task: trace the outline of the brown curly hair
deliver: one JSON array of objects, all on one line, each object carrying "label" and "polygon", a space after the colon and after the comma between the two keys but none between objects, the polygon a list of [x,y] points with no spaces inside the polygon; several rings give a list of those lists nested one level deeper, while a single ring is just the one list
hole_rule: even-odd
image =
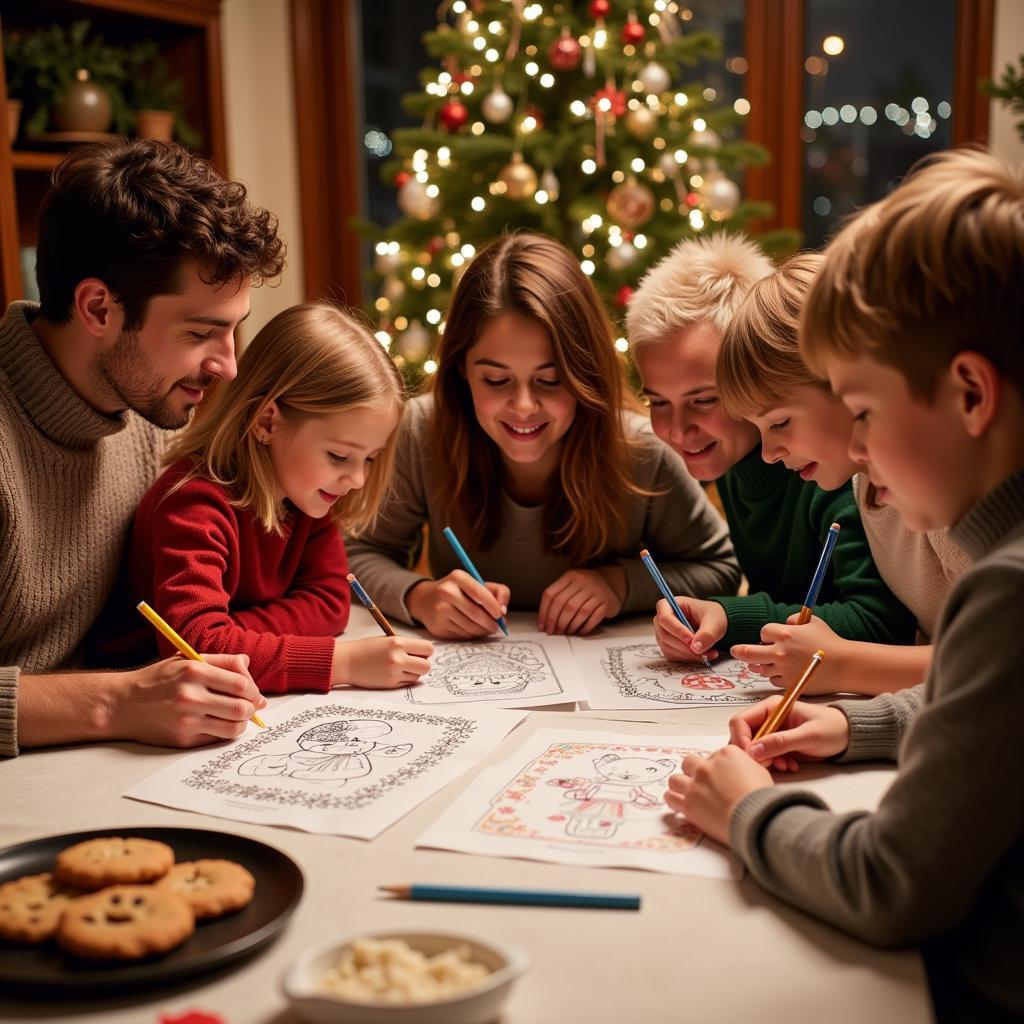
[{"label": "brown curly hair", "polygon": [[124,308],[126,331],[142,325],[151,297],[181,291],[180,271],[187,260],[197,263],[202,280],[211,285],[246,279],[257,285],[280,275],[284,264],[284,242],[277,236],[278,220],[271,212],[248,203],[244,184],[224,179],[211,164],[178,144],[140,140],[93,144],[76,149],[57,165],[41,214],[36,269],[43,318],[54,324],[66,323],[71,318],[75,289],[84,278],[95,277],[104,282]]}]

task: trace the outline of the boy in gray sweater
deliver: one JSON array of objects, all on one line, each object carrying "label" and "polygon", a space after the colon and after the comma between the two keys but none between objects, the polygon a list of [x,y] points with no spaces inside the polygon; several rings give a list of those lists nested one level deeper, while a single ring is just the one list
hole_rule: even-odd
[{"label": "boy in gray sweater", "polygon": [[[730,722],[732,744],[704,760],[691,757],[671,780],[666,802],[714,838],[731,845],[760,883],[786,901],[878,945],[921,944],[939,1021],[1024,1020],[1024,748],[1019,735],[1024,716],[1024,628],[1024,352],[1024,172],[980,151],[940,153],[883,201],[867,209],[829,244],[825,268],[802,313],[801,346],[806,361],[824,376],[855,415],[850,457],[864,465],[881,501],[895,508],[909,527],[923,531],[946,526],[973,563],[951,592],[939,619],[934,663],[923,685],[864,702],[842,701],[829,707],[796,703],[779,732],[753,743],[753,735],[780,698],[749,708]],[[796,787],[774,788],[768,769],[795,770],[801,761],[834,758],[846,762],[884,758],[897,760],[899,774],[875,813],[832,814],[819,798]]]}]

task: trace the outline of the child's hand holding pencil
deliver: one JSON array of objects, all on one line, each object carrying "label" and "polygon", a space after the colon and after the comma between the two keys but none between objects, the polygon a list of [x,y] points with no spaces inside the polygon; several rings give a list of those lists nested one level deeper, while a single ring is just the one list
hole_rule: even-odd
[{"label": "child's hand holding pencil", "polygon": [[692,633],[679,619],[667,601],[663,599],[658,602],[654,619],[655,634],[659,647],[666,658],[674,661],[707,663],[719,657],[716,645],[725,634],[728,624],[728,617],[724,608],[716,602],[686,597],[676,597],[675,602],[693,628]]}]

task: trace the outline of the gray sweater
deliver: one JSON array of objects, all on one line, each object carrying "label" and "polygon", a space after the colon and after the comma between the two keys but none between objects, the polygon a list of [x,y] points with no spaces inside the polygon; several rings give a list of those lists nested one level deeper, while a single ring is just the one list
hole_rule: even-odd
[{"label": "gray sweater", "polygon": [[969,511],[950,535],[974,563],[953,587],[939,618],[935,653],[929,677],[920,687],[864,702],[838,702],[850,722],[850,745],[843,759],[897,758],[899,774],[875,813],[832,814],[818,797],[796,788],[764,788],[749,795],[734,809],[730,842],[759,882],[781,898],[872,943],[889,946],[921,943],[940,1020],[1024,1019],[1024,751],[1020,733],[1024,717],[1022,605],[1024,601],[1024,469],[1005,480]]},{"label": "gray sweater", "polygon": [[[621,550],[609,551],[602,564],[619,564],[626,572],[628,590],[621,613],[652,611],[660,595],[638,556],[641,549],[648,546],[674,593],[699,597],[736,592],[740,576],[726,526],[679,457],[656,438],[643,416],[628,414],[626,435],[635,442],[632,479],[644,489],[665,492],[655,497],[628,496],[628,539]],[[433,396],[420,396],[408,404],[400,429],[393,495],[384,505],[376,527],[370,533],[346,541],[351,570],[386,615],[413,623],[404,598],[414,584],[429,577],[410,571],[419,551],[422,525],[428,523],[428,561],[436,579],[462,566],[441,534],[446,524],[428,482],[435,478],[429,442]],[[512,610],[537,610],[543,590],[567,570],[577,568],[567,559],[543,550],[542,507],[524,507],[503,493],[503,530],[493,548],[468,552],[484,579],[509,585]]]},{"label": "gray sweater", "polygon": [[17,689],[20,672],[41,673],[80,665],[82,642],[112,590],[136,505],[157,474],[166,439],[163,432],[131,413],[103,416],[78,397],[39,344],[29,322],[38,308],[32,303],[15,302],[0,320],[0,667],[0,753],[0,757],[17,754]]}]

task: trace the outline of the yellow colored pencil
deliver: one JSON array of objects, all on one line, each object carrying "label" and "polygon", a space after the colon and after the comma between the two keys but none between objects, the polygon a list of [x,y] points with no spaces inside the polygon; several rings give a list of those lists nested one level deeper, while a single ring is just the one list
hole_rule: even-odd
[{"label": "yellow colored pencil", "polygon": [[[206,663],[205,659],[188,644],[155,610],[144,601],[140,601],[137,606],[137,610],[185,657],[189,659]],[[251,718],[252,722],[261,728],[266,728],[265,724],[258,715],[254,714]]]},{"label": "yellow colored pencil", "polygon": [[772,733],[776,730],[789,712],[793,704],[802,692],[810,678],[816,670],[824,657],[824,650],[817,650],[813,655],[801,676],[785,694],[770,716],[764,721],[753,738],[755,742]]}]

